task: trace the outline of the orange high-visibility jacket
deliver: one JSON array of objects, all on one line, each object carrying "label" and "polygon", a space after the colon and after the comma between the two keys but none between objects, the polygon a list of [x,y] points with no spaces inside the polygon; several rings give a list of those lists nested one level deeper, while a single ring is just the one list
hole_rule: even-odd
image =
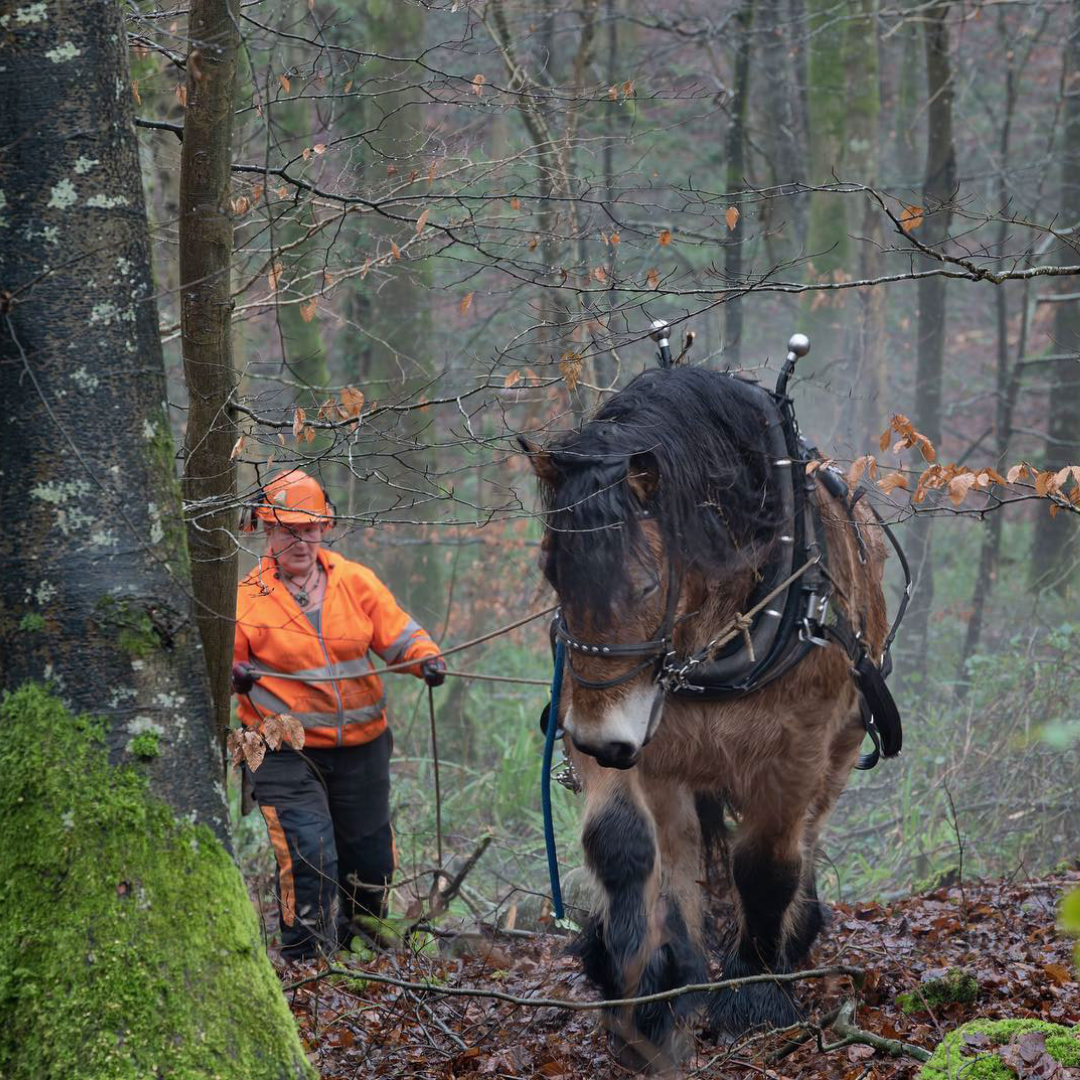
[{"label": "orange high-visibility jacket", "polygon": [[[363,744],[376,738],[387,728],[384,688],[369,654],[372,650],[387,664],[416,660],[409,672],[421,676],[421,661],[440,652],[427,633],[399,607],[389,590],[369,568],[321,548],[317,556],[328,578],[321,613],[321,633],[317,633],[281,580],[275,578],[276,564],[267,556],[238,587],[233,663],[246,663],[264,674],[247,697],[238,697],[238,713],[245,726],[255,726],[269,714],[288,713],[299,719],[305,729],[305,745],[318,748]],[[303,681],[275,679],[274,672],[305,676]]]}]

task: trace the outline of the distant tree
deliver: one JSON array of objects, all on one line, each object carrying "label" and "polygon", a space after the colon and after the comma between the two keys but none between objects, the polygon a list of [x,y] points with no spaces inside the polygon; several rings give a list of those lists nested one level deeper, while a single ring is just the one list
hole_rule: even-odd
[{"label": "distant tree", "polygon": [[[1065,278],[1059,291],[1070,298],[1056,302],[1052,349],[1060,358],[1053,361],[1045,453],[1045,467],[1054,468],[1080,461],[1080,304],[1075,283]],[[1070,233],[1068,256],[1074,258],[1080,248],[1080,130],[1080,0],[1072,0],[1068,32],[1063,43],[1062,85],[1063,101],[1060,149],[1061,187],[1060,221]],[[1055,517],[1042,513],[1037,520],[1031,562],[1033,584],[1063,591],[1076,579],[1080,554],[1080,532],[1069,515]]]},{"label": "distant tree", "polygon": [[0,888],[0,1073],[11,1080],[71,1077],[222,1076],[283,1080],[310,1075],[292,1019],[261,944],[256,918],[230,851],[219,747],[195,611],[169,424],[121,6],[109,0],[74,5],[49,2],[0,5],[0,147],[0,242],[0,397],[5,403],[0,435],[0,493],[5,517],[0,539]]}]

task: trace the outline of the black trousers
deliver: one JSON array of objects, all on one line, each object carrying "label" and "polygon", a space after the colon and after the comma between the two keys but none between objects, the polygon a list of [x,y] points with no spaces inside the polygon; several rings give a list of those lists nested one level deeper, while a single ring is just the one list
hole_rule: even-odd
[{"label": "black trousers", "polygon": [[[278,752],[267,752],[261,765],[252,775],[255,795],[264,818],[277,863],[276,880],[282,940],[282,955],[290,959],[301,959],[332,950],[347,939],[350,921],[356,916],[385,914],[387,890],[396,864],[389,803],[389,763],[393,738],[388,730],[371,742],[360,746],[296,751],[284,745]],[[335,896],[338,900],[337,918],[333,913]]]}]

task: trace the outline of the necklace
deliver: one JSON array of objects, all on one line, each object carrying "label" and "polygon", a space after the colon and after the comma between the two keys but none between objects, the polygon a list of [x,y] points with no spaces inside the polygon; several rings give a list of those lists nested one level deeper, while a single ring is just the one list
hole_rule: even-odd
[{"label": "necklace", "polygon": [[[304,608],[309,604],[310,598],[307,590],[313,574],[317,579],[320,567],[317,561],[316,563],[305,579],[302,585],[298,586],[297,590],[293,595],[294,599],[300,608]],[[282,575],[290,582],[295,585],[296,579],[288,575]]]}]

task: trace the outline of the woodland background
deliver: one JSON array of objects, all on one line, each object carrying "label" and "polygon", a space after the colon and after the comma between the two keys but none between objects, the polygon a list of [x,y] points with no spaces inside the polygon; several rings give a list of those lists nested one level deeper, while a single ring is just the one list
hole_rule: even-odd
[{"label": "woodland background", "polygon": [[[656,360],[646,333],[653,318],[671,322],[684,362],[752,373],[771,385],[790,334],[809,333],[813,347],[792,384],[802,430],[896,525],[917,577],[892,679],[906,722],[905,754],[854,777],[834,816],[821,857],[823,899],[843,903],[895,900],[978,877],[1023,882],[1075,861],[1080,839],[1080,2],[1078,0],[233,0],[187,6],[125,1],[126,58],[82,44],[90,20],[46,5],[0,5],[6,52],[29,87],[44,72],[61,97],[43,96],[40,132],[92,126],[96,109],[138,131],[137,162],[121,160],[77,243],[31,226],[3,238],[4,392],[38,410],[42,436],[8,425],[4,459],[57,479],[33,496],[56,509],[58,575],[102,564],[92,541],[73,558],[72,530],[93,531],[76,464],[95,460],[80,430],[104,445],[117,433],[102,417],[118,380],[149,388],[123,412],[129,446],[151,445],[180,480],[197,615],[205,641],[225,639],[236,575],[260,553],[260,540],[237,528],[240,511],[272,472],[292,464],[311,470],[331,491],[339,516],[332,543],[389,583],[405,607],[445,645],[485,634],[551,602],[536,565],[540,532],[531,473],[517,436],[544,444]],[[540,686],[451,679],[437,696],[446,856],[461,860],[491,836],[450,914],[471,923],[545,927],[539,716],[547,691]],[[75,653],[58,649],[90,626],[172,648],[158,605],[129,606],[118,572],[118,613],[81,623],[33,575],[34,522],[0,544],[24,571],[4,594],[5,688],[60,673],[78,708],[101,709],[101,690],[79,696]],[[165,349],[164,413],[147,369],[126,366],[122,348],[95,345],[83,329],[126,319],[101,307],[107,276],[87,259],[105,215],[142,185],[154,274],[136,300],[140,357]],[[403,877],[423,896],[435,860],[435,806],[424,690],[410,680],[391,681],[395,805]],[[550,675],[542,620],[464,654],[461,669],[542,681]],[[230,780],[232,840],[273,948],[272,859],[258,816],[239,817],[239,790]],[[32,299],[62,270],[70,290],[52,303],[69,385],[55,396],[27,344]],[[1,211],[37,182],[27,135],[7,115]],[[150,543],[183,546],[150,482],[126,522]],[[555,817],[564,871],[577,861],[577,797],[555,788]],[[98,161],[43,181],[41,207],[60,208]],[[135,729],[117,692],[108,701],[115,758]],[[225,724],[224,651],[208,649],[219,730]],[[190,689],[189,712],[213,729],[208,696]],[[402,914],[412,901],[407,883],[396,900]]]}]

